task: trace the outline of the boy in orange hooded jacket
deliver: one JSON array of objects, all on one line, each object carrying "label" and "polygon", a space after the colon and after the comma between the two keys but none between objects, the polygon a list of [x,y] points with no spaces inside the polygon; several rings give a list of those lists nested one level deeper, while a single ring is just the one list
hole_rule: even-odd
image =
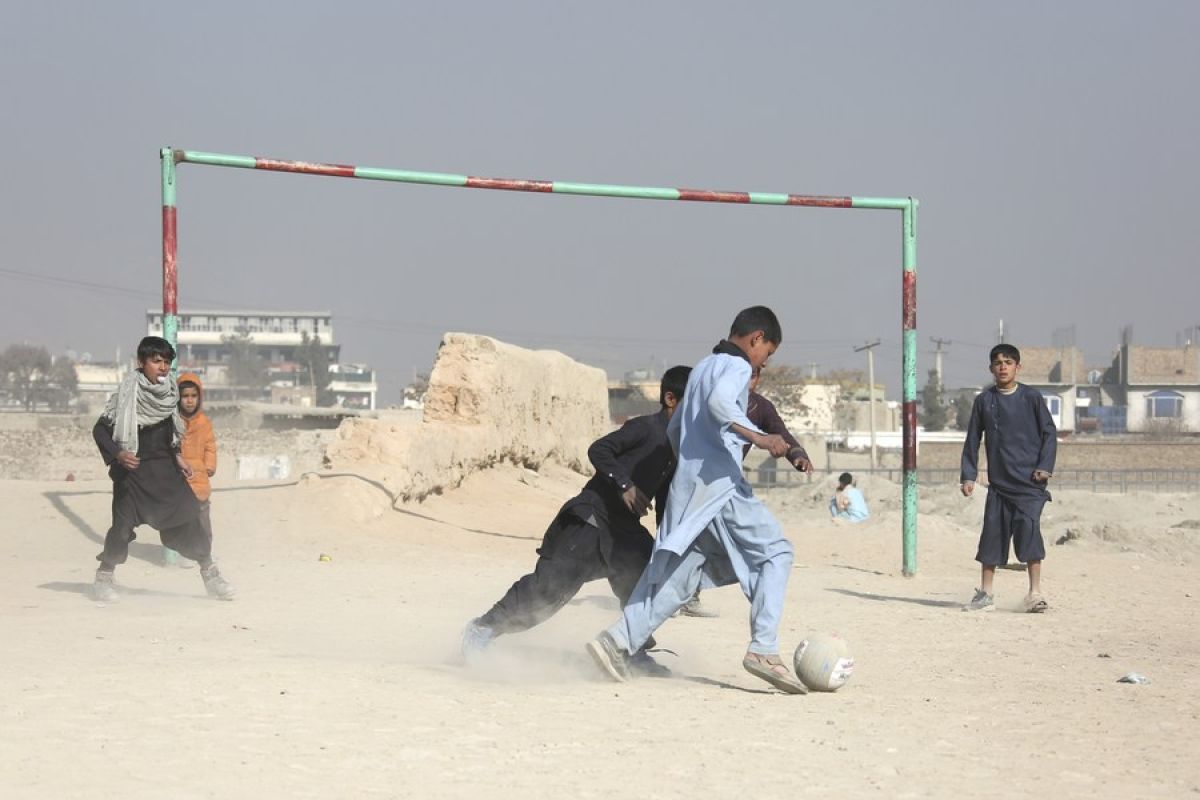
[{"label": "boy in orange hooded jacket", "polygon": [[180,415],[184,418],[187,428],[181,447],[181,456],[192,468],[192,476],[187,481],[201,505],[200,521],[211,544],[212,540],[212,529],[210,515],[211,477],[215,474],[217,463],[216,441],[211,422],[202,409],[202,385],[199,377],[193,373],[183,373],[178,377]]}]

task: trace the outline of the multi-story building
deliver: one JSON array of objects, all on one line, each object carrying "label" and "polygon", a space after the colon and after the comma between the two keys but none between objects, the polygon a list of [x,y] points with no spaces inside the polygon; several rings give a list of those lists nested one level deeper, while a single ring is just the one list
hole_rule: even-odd
[{"label": "multi-story building", "polygon": [[[190,309],[179,312],[177,338],[180,368],[198,371],[204,377],[207,398],[216,400],[233,398],[262,400],[312,406],[321,395],[333,396],[335,404],[374,410],[377,387],[374,371],[360,365],[339,365],[340,346],[335,337],[331,313],[327,311],[243,311]],[[229,370],[233,349],[231,340],[245,337],[266,368],[267,383],[260,387],[240,387],[231,382]],[[305,366],[298,362],[297,351],[307,339],[318,339],[328,359],[330,382],[324,386],[314,386]],[[163,335],[162,311],[147,310],[147,335]],[[342,387],[342,383],[353,383],[352,388]]]},{"label": "multi-story building", "polygon": [[[251,339],[259,355],[269,366],[293,362],[295,349],[303,344],[304,335],[319,337],[322,345],[329,349],[330,363],[337,363],[341,346],[335,340],[331,313],[327,311],[289,311],[285,312],[251,311],[189,310],[178,314],[178,349],[181,362],[200,364],[229,362],[230,349],[227,339],[232,336],[245,336]],[[163,332],[161,311],[147,310],[147,334],[161,336]]]}]

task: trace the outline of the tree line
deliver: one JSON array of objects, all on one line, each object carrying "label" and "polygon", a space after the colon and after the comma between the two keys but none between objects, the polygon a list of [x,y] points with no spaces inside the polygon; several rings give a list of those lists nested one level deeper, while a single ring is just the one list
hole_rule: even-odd
[{"label": "tree line", "polygon": [[74,361],[64,356],[52,356],[45,346],[25,344],[13,344],[0,351],[0,392],[29,412],[43,405],[55,410],[66,410],[78,395],[78,381]]}]

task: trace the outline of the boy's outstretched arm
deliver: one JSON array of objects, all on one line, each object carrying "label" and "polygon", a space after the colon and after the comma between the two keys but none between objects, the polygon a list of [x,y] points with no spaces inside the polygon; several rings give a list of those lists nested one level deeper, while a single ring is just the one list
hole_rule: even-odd
[{"label": "boy's outstretched arm", "polygon": [[634,485],[632,477],[619,460],[620,455],[639,446],[646,438],[647,432],[642,418],[635,418],[628,421],[620,428],[596,440],[588,449],[589,460],[598,474],[613,482],[621,493],[624,503],[634,515],[640,517],[645,514],[650,504],[650,498],[638,487]]},{"label": "boy's outstretched arm", "polygon": [[786,457],[800,472],[808,472],[812,470],[812,464],[806,451],[787,428],[774,405],[763,396],[753,393],[751,397],[758,401],[753,405],[750,417],[751,421],[768,434],[778,434],[788,443],[789,447]]},{"label": "boy's outstretched arm", "polygon": [[755,446],[767,450],[773,457],[781,457],[786,456],[791,446],[779,434],[765,434],[745,427],[737,423],[732,423],[729,428]]},{"label": "boy's outstretched arm", "polygon": [[982,393],[974,399],[961,457],[960,477],[961,491],[964,496],[971,496],[978,476],[978,452],[981,441],[983,428],[982,407]]}]

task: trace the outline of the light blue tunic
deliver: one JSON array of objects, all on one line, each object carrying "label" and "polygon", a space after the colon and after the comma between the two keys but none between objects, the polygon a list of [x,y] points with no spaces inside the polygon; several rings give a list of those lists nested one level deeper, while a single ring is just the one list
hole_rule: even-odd
[{"label": "light blue tunic", "polygon": [[865,500],[860,490],[853,486],[848,486],[841,491],[849,501],[848,507],[844,510],[838,510],[837,505],[837,496],[831,499],[829,508],[832,516],[838,519],[842,519],[852,522],[859,522],[869,518],[869,510]]},{"label": "light blue tunic", "polygon": [[745,440],[730,429],[733,424],[762,433],[746,416],[751,369],[746,359],[722,353],[706,356],[691,372],[682,403],[670,420],[667,433],[679,458],[651,560],[623,612],[623,618],[609,630],[620,645],[633,652],[699,588],[709,588],[738,582],[751,603],[752,651],[767,654],[778,653],[777,630],[792,559],[792,547],[765,506],[754,496],[742,470],[742,450]]}]

